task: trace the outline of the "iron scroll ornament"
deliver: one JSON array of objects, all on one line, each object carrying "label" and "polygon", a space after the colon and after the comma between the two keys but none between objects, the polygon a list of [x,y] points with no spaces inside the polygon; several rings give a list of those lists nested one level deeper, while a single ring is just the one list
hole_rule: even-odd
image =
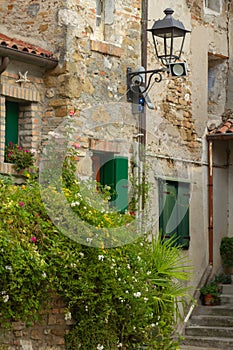
[{"label": "iron scroll ornament", "polygon": [[[162,73],[167,72],[168,74],[170,70],[167,66],[166,68],[161,68],[154,70],[134,71],[133,73],[131,68],[127,68],[127,91],[134,93],[138,93],[137,92],[140,86],[140,90],[141,94],[143,94],[147,92],[150,86],[153,77],[155,83],[160,83],[162,80]],[[145,84],[146,78],[145,80],[146,75],[149,75],[148,81]],[[127,99],[129,103],[131,99],[129,96]]]}]

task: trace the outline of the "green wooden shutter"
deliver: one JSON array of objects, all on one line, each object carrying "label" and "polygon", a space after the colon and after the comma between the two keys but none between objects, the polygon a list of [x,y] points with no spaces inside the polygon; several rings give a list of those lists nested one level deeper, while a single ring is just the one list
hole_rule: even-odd
[{"label": "green wooden shutter", "polygon": [[176,233],[177,229],[177,219],[175,210],[176,198],[176,189],[173,183],[166,182],[161,180],[159,188],[159,206],[161,213],[160,211],[159,224],[159,228],[162,233],[163,237],[168,238],[169,238]]},{"label": "green wooden shutter", "polygon": [[115,202],[116,209],[121,212],[124,212],[128,207],[128,159],[127,157],[123,157],[117,156],[119,157],[115,157],[115,191],[116,195]]},{"label": "green wooden shutter", "polygon": [[5,137],[5,145],[8,145],[10,141],[11,142],[15,144],[18,144],[18,123],[19,107],[18,103],[7,101],[6,102],[6,118]]},{"label": "green wooden shutter", "polygon": [[104,186],[111,186],[111,197],[110,201],[112,207],[115,207],[117,211],[123,212],[127,210],[128,204],[128,158],[119,156],[108,160],[104,162],[100,169],[100,183]]},{"label": "green wooden shutter", "polygon": [[189,248],[190,237],[189,226],[189,210],[190,192],[190,188],[189,184],[185,183],[179,183],[178,187],[177,202],[177,206],[178,228],[179,242],[185,250]]},{"label": "green wooden shutter", "polygon": [[190,237],[189,232],[189,184],[184,183],[180,183],[173,181],[159,181],[159,206],[160,210],[159,223],[159,228],[162,233],[163,237],[168,238],[174,235],[177,235],[177,244],[182,245],[183,249],[188,249]]}]

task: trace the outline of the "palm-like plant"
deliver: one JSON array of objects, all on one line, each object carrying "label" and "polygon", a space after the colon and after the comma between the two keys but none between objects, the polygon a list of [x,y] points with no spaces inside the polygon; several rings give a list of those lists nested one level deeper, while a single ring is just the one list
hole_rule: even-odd
[{"label": "palm-like plant", "polygon": [[178,306],[184,297],[187,297],[189,289],[184,283],[190,279],[192,268],[185,255],[183,255],[182,251],[176,243],[176,238],[172,237],[166,240],[162,238],[160,233],[158,237],[153,239],[152,244],[151,267],[152,274],[151,275],[151,282],[154,284],[158,291],[158,295],[155,301],[155,307],[157,311],[164,312],[170,310],[177,316],[179,314],[179,310]]}]

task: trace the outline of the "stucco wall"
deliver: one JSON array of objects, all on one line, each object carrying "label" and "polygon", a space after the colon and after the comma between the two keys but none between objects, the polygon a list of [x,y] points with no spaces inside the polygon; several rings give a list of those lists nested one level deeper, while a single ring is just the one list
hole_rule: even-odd
[{"label": "stucco wall", "polygon": [[[208,264],[208,191],[207,144],[206,140],[207,126],[212,123],[219,124],[226,107],[227,69],[227,58],[229,54],[228,28],[230,15],[224,5],[220,14],[215,13],[205,8],[202,0],[196,1],[167,1],[165,5],[163,1],[149,2],[149,28],[155,19],[164,17],[163,11],[166,6],[174,9],[174,18],[181,20],[187,29],[191,29],[191,33],[187,35],[182,57],[187,62],[189,70],[187,77],[170,80],[167,76],[162,82],[151,89],[150,96],[155,103],[155,111],[147,113],[148,122],[150,126],[148,130],[153,130],[156,135],[157,140],[152,151],[155,160],[161,165],[156,168],[162,169],[163,177],[170,177],[172,172],[175,179],[188,179],[192,185],[192,195],[190,205],[190,231],[191,239],[188,254],[194,266],[194,277],[192,283],[197,284]],[[214,185],[218,187],[214,193],[214,200],[218,199],[218,208],[222,208],[226,222],[221,229],[227,233],[227,220],[226,213],[228,204],[227,187],[227,173],[219,169],[215,169],[216,177]],[[214,214],[216,225],[214,229],[214,272],[218,269],[221,263],[219,256],[219,231],[221,224],[221,218],[216,206]],[[208,91],[208,69],[213,59],[219,67],[214,72],[214,85],[212,91]],[[178,162],[173,161],[173,171],[168,164],[168,160],[162,159],[162,155],[170,156],[175,159],[180,158],[184,159],[182,171],[179,171]],[[148,64],[150,68],[159,66],[159,62],[154,59],[152,48],[150,45]],[[222,191],[218,185],[220,178],[226,185]],[[216,150],[216,156],[223,151],[224,145],[220,145],[220,149]],[[155,139],[155,136],[148,135],[148,138]]]}]

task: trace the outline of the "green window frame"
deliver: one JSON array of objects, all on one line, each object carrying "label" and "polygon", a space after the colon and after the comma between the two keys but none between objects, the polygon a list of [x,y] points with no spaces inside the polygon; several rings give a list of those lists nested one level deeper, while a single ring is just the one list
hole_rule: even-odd
[{"label": "green window frame", "polygon": [[126,157],[115,155],[113,153],[103,152],[101,153],[95,153],[94,157],[95,157],[96,166],[95,175],[96,180],[103,186],[110,186],[111,188],[110,192],[111,192],[110,206],[114,208],[120,212],[125,212],[128,208],[128,158]]},{"label": "green window frame", "polygon": [[190,210],[189,206],[190,200],[190,184],[185,182],[171,181],[159,180],[159,208],[160,212],[159,219],[159,228],[161,233],[164,238],[169,238],[175,235],[177,239],[176,243],[184,249],[188,249],[190,242],[190,226],[189,228],[190,220]]},{"label": "green window frame", "polygon": [[6,101],[5,105],[6,109],[5,128],[5,145],[7,146],[11,142],[15,144],[18,144],[18,129],[19,121],[18,123],[19,115],[19,104],[15,102],[10,101]]}]

